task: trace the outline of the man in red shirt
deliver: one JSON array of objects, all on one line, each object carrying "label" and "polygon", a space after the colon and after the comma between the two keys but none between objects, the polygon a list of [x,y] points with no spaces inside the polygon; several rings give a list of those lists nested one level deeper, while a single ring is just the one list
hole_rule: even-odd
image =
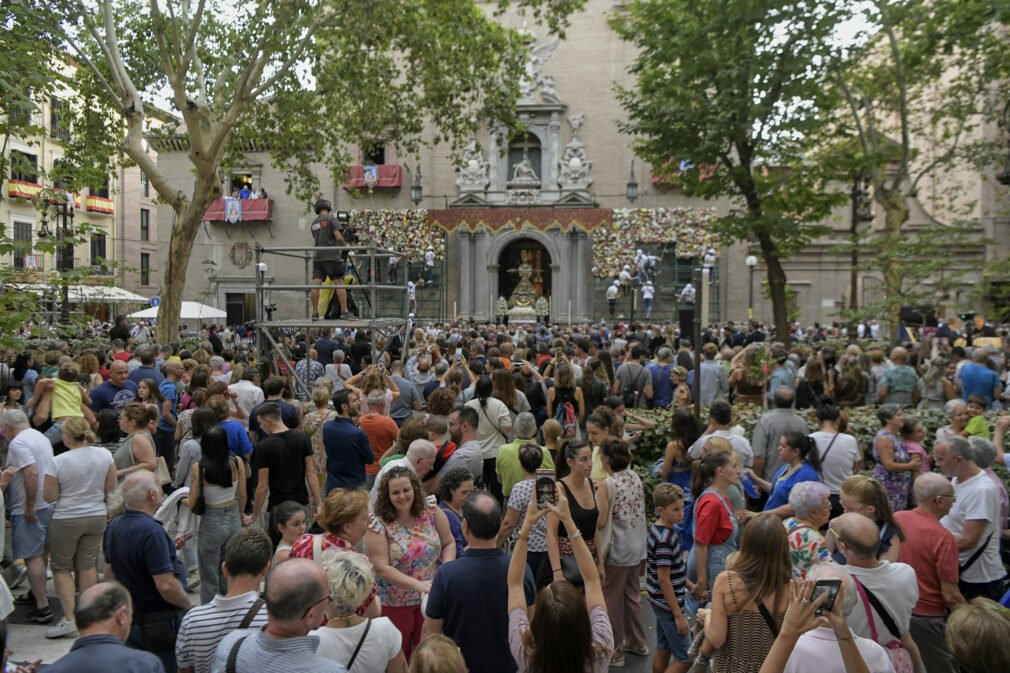
[{"label": "man in red shirt", "polygon": [[370,489],[381,466],[380,459],[385,453],[397,440],[399,428],[391,418],[383,414],[385,403],[385,392],[377,390],[373,390],[367,394],[367,412],[359,417],[359,427],[367,436],[375,455],[375,461],[371,464],[365,466],[366,478],[366,485]]},{"label": "man in red shirt", "polygon": [[132,358],[131,353],[126,350],[126,343],[124,340],[116,338],[111,341],[112,351],[111,355],[113,359],[124,361],[122,362],[127,362]]},{"label": "man in red shirt", "polygon": [[957,673],[959,668],[952,658],[945,636],[946,611],[965,601],[958,587],[959,563],[957,543],[953,535],[938,522],[949,512],[956,496],[953,485],[939,473],[926,473],[917,477],[914,483],[914,492],[918,506],[915,510],[896,512],[894,516],[906,537],[899,550],[899,561],[908,564],[915,570],[919,591],[919,598],[911,614],[910,633],[918,646],[926,670],[930,673]]}]

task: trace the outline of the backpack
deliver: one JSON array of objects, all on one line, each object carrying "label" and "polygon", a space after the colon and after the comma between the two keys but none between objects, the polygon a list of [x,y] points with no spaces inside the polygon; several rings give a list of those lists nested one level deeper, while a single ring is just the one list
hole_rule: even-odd
[{"label": "backpack", "polygon": [[640,365],[640,370],[632,379],[627,387],[622,389],[622,402],[627,409],[637,408],[645,406],[644,386],[639,386],[635,383],[640,381],[643,372],[648,376],[647,382],[651,380],[651,374],[645,366]]},{"label": "backpack", "polygon": [[577,417],[574,405],[571,400],[566,400],[557,404],[554,415],[554,419],[558,421],[562,428],[561,439],[569,439],[575,437],[577,428]]}]

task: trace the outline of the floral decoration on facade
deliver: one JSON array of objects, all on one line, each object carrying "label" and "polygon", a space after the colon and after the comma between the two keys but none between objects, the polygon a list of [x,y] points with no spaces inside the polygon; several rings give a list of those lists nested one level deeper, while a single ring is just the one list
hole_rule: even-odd
[{"label": "floral decoration on facade", "polygon": [[676,257],[683,259],[702,256],[710,248],[719,251],[719,239],[712,227],[718,217],[716,209],[676,208],[636,209],[615,209],[610,222],[602,223],[592,230],[594,273],[599,277],[613,277],[619,274],[624,265],[633,265],[636,249],[643,244],[676,244]]},{"label": "floral decoration on facade", "polygon": [[350,217],[351,226],[357,231],[362,242],[371,238],[380,247],[400,252],[411,262],[422,262],[429,247],[433,250],[436,260],[442,260],[445,256],[445,231],[435,223],[429,220],[427,209],[414,210],[370,210],[352,211]]}]

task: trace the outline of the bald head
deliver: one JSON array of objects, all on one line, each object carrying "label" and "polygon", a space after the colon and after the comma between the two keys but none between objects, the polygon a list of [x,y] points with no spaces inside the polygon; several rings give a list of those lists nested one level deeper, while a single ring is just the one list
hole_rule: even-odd
[{"label": "bald head", "polygon": [[856,513],[846,513],[834,520],[831,529],[846,548],[842,550],[844,555],[849,563],[860,560],[876,560],[876,556],[879,545],[879,533],[876,523],[867,516]]},{"label": "bald head", "polygon": [[467,525],[469,535],[479,540],[492,541],[496,539],[502,520],[502,510],[497,500],[487,491],[482,490],[472,492],[463,505],[464,520]]},{"label": "bald head", "polygon": [[126,589],[117,582],[103,582],[90,587],[81,592],[74,610],[74,619],[81,636],[99,633],[108,633],[125,640],[131,620],[131,598]]},{"label": "bald head", "polygon": [[908,357],[908,351],[904,348],[899,346],[892,349],[890,356],[890,360],[895,364],[903,364],[907,361]]},{"label": "bald head", "polygon": [[[329,587],[326,574],[321,565],[309,559],[292,558],[281,562],[272,569],[266,580],[265,600],[269,617],[273,620],[288,624],[304,621],[308,611],[325,608],[325,599],[329,594]],[[305,632],[317,627],[313,624]]]},{"label": "bald head", "polygon": [[145,469],[133,473],[127,476],[121,486],[123,501],[126,508],[132,510],[154,512],[161,503],[161,487],[154,473]]},{"label": "bald head", "polygon": [[949,480],[940,474],[934,472],[930,472],[919,475],[915,480],[913,484],[913,488],[916,499],[919,504],[924,504],[940,496],[954,496],[954,487]]}]

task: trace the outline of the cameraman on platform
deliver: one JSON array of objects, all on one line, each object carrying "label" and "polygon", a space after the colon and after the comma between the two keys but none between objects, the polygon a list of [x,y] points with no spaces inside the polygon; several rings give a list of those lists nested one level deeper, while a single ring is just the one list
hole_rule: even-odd
[{"label": "cameraman on platform", "polygon": [[[329,201],[321,199],[316,202],[314,209],[317,215],[310,226],[316,250],[313,265],[312,285],[320,286],[327,277],[332,281],[340,284],[344,282],[345,265],[340,250],[324,250],[329,247],[345,245],[345,240],[341,232],[337,230],[336,223],[331,213],[331,205]],[[347,294],[345,289],[338,287],[335,291],[339,307],[339,313],[334,316],[332,297],[326,312],[327,320],[348,315]],[[310,301],[313,308],[312,321],[319,320],[319,289],[312,289],[310,296]]]}]

